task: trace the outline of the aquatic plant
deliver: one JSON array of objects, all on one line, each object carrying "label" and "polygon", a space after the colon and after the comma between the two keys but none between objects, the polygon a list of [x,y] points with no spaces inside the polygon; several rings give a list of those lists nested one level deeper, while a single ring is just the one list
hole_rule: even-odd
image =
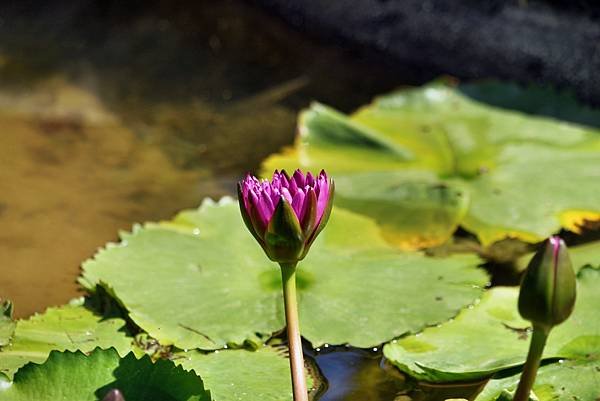
[{"label": "aquatic plant", "polygon": [[[455,88],[431,86],[386,97],[348,118],[317,104],[302,115],[299,137],[294,147],[267,161],[266,167],[324,167],[336,177],[335,216],[328,222],[334,186],[327,175],[276,172],[268,182],[249,175],[239,185],[239,203],[230,197],[203,201],[199,208],[179,212],[173,219],[137,224],[84,263],[80,281],[88,295],[26,319],[13,320],[11,303],[0,303],[0,401],[47,401],[84,398],[107,401],[135,401],[155,397],[171,401],[291,400],[290,363],[296,400],[306,400],[306,386],[312,399],[401,399],[415,395],[424,401],[460,397],[480,401],[523,400],[533,396],[546,401],[599,401],[600,337],[597,306],[600,302],[600,241],[568,249],[558,237],[552,237],[530,262],[532,254],[515,261],[518,251],[507,256],[522,272],[529,261],[521,292],[503,265],[490,264],[494,286],[486,287],[491,277],[478,265],[496,258],[483,249],[495,240],[511,237],[510,243],[538,241],[563,227],[574,231],[597,219],[596,185],[599,131],[486,106],[463,97]],[[279,273],[268,260],[280,262],[291,359],[280,337],[284,324]],[[449,243],[425,253],[406,249],[435,245],[450,238],[459,224],[475,236],[458,235]],[[302,313],[302,335],[308,359],[304,388],[295,381],[305,379],[298,313]],[[550,180],[540,180],[559,159],[562,170]],[[333,359],[345,374],[331,377],[326,368]],[[350,353],[364,355],[372,369],[348,359]],[[380,365],[378,351],[383,344],[384,363]],[[394,367],[407,375],[397,379]]]},{"label": "aquatic plant", "polygon": [[519,312],[522,317],[532,322],[533,330],[528,354],[521,378],[514,397],[514,401],[527,401],[534,383],[548,335],[553,327],[565,321],[571,314],[575,305],[576,293],[576,278],[566,246],[563,240],[557,236],[552,236],[546,242],[546,246],[536,253],[529,264],[522,280],[518,304]]},{"label": "aquatic plant", "polygon": [[270,259],[280,264],[282,276],[286,323],[290,355],[290,364],[294,397],[294,401],[306,401],[308,396],[304,370],[304,363],[300,333],[296,289],[296,264],[305,257],[313,241],[326,225],[331,211],[334,192],[334,183],[323,170],[315,178],[309,171],[305,176],[300,170],[296,170],[291,178],[284,170],[280,172],[276,170],[271,181],[259,179],[249,174],[238,185],[239,205],[244,222]]}]

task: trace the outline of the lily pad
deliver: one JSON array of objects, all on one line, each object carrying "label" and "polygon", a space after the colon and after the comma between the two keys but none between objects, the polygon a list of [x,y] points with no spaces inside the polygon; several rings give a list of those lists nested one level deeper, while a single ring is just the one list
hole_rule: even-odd
[{"label": "lily pad", "polygon": [[[256,351],[241,349],[217,351],[206,354],[196,351],[192,351],[175,356],[175,362],[180,363],[186,369],[192,369],[201,376],[206,387],[210,389],[211,395],[214,401],[231,401],[246,400],[279,401],[292,400],[292,391],[289,367],[289,361],[283,354],[272,347],[262,347]],[[310,376],[308,385],[311,386]],[[251,374],[248,372],[251,366]]]},{"label": "lily pad", "polygon": [[[434,382],[445,382],[484,379],[499,371],[519,366],[524,362],[528,349],[530,337],[530,323],[521,319],[517,311],[518,288],[512,287],[495,287],[488,291],[477,305],[462,312],[454,320],[433,328],[426,329],[418,335],[406,337],[384,347],[384,356],[400,369],[419,379]],[[544,352],[544,360],[565,358],[582,361],[597,353],[600,342],[600,323],[597,318],[600,301],[600,269],[585,266],[578,274],[578,291],[575,309],[569,320],[553,329]]]},{"label": "lily pad", "polygon": [[0,350],[0,372],[11,378],[17,369],[29,362],[43,363],[52,350],[64,350],[89,352],[97,347],[106,348],[115,347],[122,356],[129,351],[132,339],[126,336],[124,329],[125,322],[118,318],[102,318],[83,306],[82,300],[77,300],[71,304],[54,308],[49,308],[44,314],[37,314],[26,320],[19,320],[10,344]]},{"label": "lily pad", "polygon": [[[200,209],[182,212],[172,221],[138,227],[131,233],[122,235],[122,243],[110,245],[84,264],[82,283],[91,290],[99,282],[124,305],[133,321],[163,344],[174,344],[181,348],[210,350],[239,345],[247,341],[259,342],[284,328],[279,267],[268,259],[244,226],[236,201],[226,198],[217,204],[206,202]],[[348,343],[358,347],[372,347],[408,332],[416,332],[426,326],[443,322],[479,297],[487,280],[486,274],[476,266],[480,262],[475,256],[462,255],[444,259],[429,258],[419,253],[400,253],[381,237],[378,226],[370,219],[336,208],[325,231],[318,237],[309,254],[299,266],[299,298],[302,334],[315,346]]]},{"label": "lily pad", "polygon": [[186,371],[181,367],[176,367],[172,361],[162,360],[153,363],[148,356],[138,359],[130,352],[123,360],[115,349],[104,350],[97,349],[87,355],[81,352],[51,352],[46,362],[40,365],[31,363],[18,370],[12,382],[0,381],[0,401],[53,401],[60,400],[95,401],[103,398],[108,391],[115,388],[120,390],[127,401],[211,401],[209,392],[205,390],[202,381],[195,373]]},{"label": "lily pad", "polygon": [[[600,396],[600,355],[596,354],[593,358],[586,360],[566,360],[560,363],[554,363],[544,366],[539,369],[533,391],[539,401],[597,401]],[[478,396],[475,401],[495,401],[504,390],[514,393],[520,379],[520,375],[514,375],[506,378],[491,380]],[[600,344],[596,344],[597,351]]]},{"label": "lily pad", "polygon": [[[600,220],[600,209],[595,190],[600,179],[600,130],[493,107],[468,98],[454,88],[437,82],[422,88],[395,93],[381,98],[348,117],[322,104],[315,104],[300,116],[300,135],[294,147],[267,159],[262,168],[266,173],[278,168],[325,169],[343,183],[338,190],[338,204],[385,223],[387,239],[403,247],[431,246],[447,241],[459,224],[474,233],[484,245],[509,237],[531,242],[539,241],[562,227],[576,231],[585,220]],[[390,218],[390,210],[395,206],[394,217]],[[413,198],[420,199],[420,203],[410,203]]]}]

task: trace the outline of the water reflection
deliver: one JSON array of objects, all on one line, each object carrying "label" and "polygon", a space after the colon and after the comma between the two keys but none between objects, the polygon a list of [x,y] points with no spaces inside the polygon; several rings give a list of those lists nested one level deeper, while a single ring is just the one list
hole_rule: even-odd
[{"label": "water reflection", "polygon": [[166,219],[179,209],[197,206],[203,197],[232,193],[233,182],[246,170],[255,170],[265,156],[292,142],[297,112],[315,98],[347,111],[364,103],[378,93],[387,91],[402,83],[417,83],[430,77],[418,77],[412,70],[380,64],[372,56],[317,44],[242,1],[166,2],[144,3],[137,8],[129,3],[90,1],[73,3],[61,2],[34,11],[28,1],[1,5],[0,44],[0,127],[0,296],[14,300],[17,316],[25,316],[51,305],[61,304],[77,294],[79,263],[108,241],[115,240],[118,229],[129,229],[133,222]]},{"label": "water reflection", "polygon": [[382,357],[381,349],[367,350],[348,347],[326,347],[317,351],[305,350],[316,362],[322,375],[326,381],[316,399],[320,401],[443,401],[449,399],[458,399],[473,400],[487,382],[440,384],[417,382],[404,375]]},{"label": "water reflection", "polygon": [[327,380],[327,391],[317,400],[322,401],[390,401],[395,400],[397,396],[407,391],[409,387],[399,372],[395,374],[391,371],[385,371],[381,366],[381,353],[352,348],[337,347],[333,350],[317,353],[314,357],[322,373]]}]

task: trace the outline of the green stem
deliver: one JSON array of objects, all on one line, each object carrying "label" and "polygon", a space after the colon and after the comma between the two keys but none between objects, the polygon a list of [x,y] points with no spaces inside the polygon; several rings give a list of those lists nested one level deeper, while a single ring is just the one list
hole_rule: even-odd
[{"label": "green stem", "polygon": [[294,401],[308,401],[308,394],[304,370],[304,363],[299,324],[296,290],[296,263],[281,263],[282,279],[286,321],[288,341],[290,357],[290,365],[293,390],[293,397]]},{"label": "green stem", "polygon": [[532,387],[533,387],[543,352],[550,330],[550,328],[538,326],[534,325],[529,351],[517,389],[513,398],[513,401],[528,401]]}]

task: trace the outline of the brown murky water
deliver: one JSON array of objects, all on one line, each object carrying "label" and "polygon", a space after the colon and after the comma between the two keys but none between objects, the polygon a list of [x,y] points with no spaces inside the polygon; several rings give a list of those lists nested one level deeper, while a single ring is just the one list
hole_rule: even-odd
[{"label": "brown murky water", "polygon": [[25,5],[1,6],[0,39],[0,297],[14,300],[17,316],[22,317],[66,301],[78,294],[76,282],[80,263],[135,222],[167,218],[180,209],[196,206],[205,195],[215,197],[232,192],[233,183],[244,171],[256,169],[265,156],[292,142],[297,112],[314,98],[347,110],[368,101],[372,96],[416,79],[414,74],[385,66],[374,56],[317,44],[259,10],[238,1],[188,3],[159,3],[133,10],[115,3],[99,4],[92,2],[33,11]]}]

